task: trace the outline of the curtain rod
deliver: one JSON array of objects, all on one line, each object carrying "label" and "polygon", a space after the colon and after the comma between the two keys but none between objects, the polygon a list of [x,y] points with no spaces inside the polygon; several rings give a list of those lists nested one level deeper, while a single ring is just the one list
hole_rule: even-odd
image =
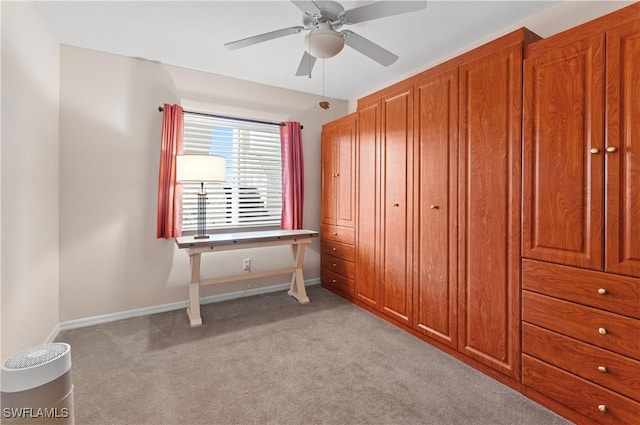
[{"label": "curtain rod", "polygon": [[[233,117],[229,116],[210,114],[198,112],[188,111],[184,110],[183,112],[185,112],[196,115],[205,116],[224,119],[246,122],[254,123],[271,125],[280,126],[284,126],[284,123],[280,123],[250,119]],[[163,112],[163,107],[159,105],[158,110],[159,112]],[[303,129],[303,125],[301,125],[300,128]]]}]

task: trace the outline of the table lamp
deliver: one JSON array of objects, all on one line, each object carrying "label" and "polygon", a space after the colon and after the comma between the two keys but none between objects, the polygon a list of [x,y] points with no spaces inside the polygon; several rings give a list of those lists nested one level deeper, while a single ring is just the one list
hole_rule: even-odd
[{"label": "table lamp", "polygon": [[176,181],[183,183],[191,182],[200,183],[200,191],[198,192],[197,221],[197,234],[193,237],[196,239],[206,239],[210,237],[206,234],[206,191],[204,185],[205,182],[221,182],[225,181],[225,158],[218,156],[190,154],[176,155]]}]

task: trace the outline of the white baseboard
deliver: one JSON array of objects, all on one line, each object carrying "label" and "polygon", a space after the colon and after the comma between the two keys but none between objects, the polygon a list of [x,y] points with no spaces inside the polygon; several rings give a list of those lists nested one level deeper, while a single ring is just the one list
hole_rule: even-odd
[{"label": "white baseboard", "polygon": [[57,336],[61,329],[61,327],[60,323],[59,323],[54,326],[54,327],[46,339],[45,338],[44,344],[46,344],[54,342]]},{"label": "white baseboard", "polygon": [[[187,308],[187,300],[177,302],[124,311],[94,316],[66,321],[62,322],[54,328],[44,343],[53,342],[60,331],[65,330],[78,328],[125,319]],[[283,291],[289,289],[291,283],[284,283],[260,288],[256,288],[206,297],[200,298],[200,305],[225,301],[262,294]],[[319,278],[305,280],[305,286],[321,284]]]}]

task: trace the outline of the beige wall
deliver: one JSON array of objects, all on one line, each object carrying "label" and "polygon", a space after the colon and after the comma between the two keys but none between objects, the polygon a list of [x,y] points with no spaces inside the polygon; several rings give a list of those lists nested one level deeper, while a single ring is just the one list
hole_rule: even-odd
[{"label": "beige wall", "polygon": [[[187,300],[188,255],[176,249],[174,240],[156,240],[156,206],[159,153],[162,116],[156,108],[164,103],[178,103],[191,110],[278,121],[287,120],[300,121],[304,126],[303,134],[305,162],[305,227],[319,230],[320,192],[320,136],[322,124],[346,114],[346,101],[332,100],[329,111],[319,109],[317,96],[142,60],[62,45],[61,62],[60,132],[60,318],[64,321]],[[265,250],[233,251],[203,256],[203,274],[213,277],[242,273],[242,258],[252,257],[252,271],[291,266],[290,247],[279,247]],[[209,287],[201,292],[204,296],[262,286],[288,282],[287,275],[268,279]],[[305,279],[319,278],[319,241],[315,240],[308,252],[305,271]]]},{"label": "beige wall", "polygon": [[58,269],[58,130],[60,53],[59,44],[50,32],[39,11],[32,3],[2,2],[1,79],[2,93],[1,104],[2,136],[1,153],[1,224],[2,360],[17,351],[42,343],[57,328],[59,288]]}]

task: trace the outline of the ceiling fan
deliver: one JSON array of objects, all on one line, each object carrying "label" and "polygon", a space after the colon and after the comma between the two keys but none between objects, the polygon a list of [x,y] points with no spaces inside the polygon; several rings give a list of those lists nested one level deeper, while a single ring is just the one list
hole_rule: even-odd
[{"label": "ceiling fan", "polygon": [[337,31],[344,25],[349,25],[423,9],[426,7],[426,0],[414,1],[380,1],[347,10],[340,4],[334,1],[308,0],[290,1],[303,12],[302,21],[303,26],[295,26],[265,33],[231,42],[224,45],[228,50],[234,50],[288,35],[298,34],[304,31],[309,31],[305,36],[305,50],[295,76],[310,76],[317,58],[329,58],[334,56],[342,50],[345,44],[384,66],[389,66],[397,60],[398,56],[380,46],[350,30]]}]

